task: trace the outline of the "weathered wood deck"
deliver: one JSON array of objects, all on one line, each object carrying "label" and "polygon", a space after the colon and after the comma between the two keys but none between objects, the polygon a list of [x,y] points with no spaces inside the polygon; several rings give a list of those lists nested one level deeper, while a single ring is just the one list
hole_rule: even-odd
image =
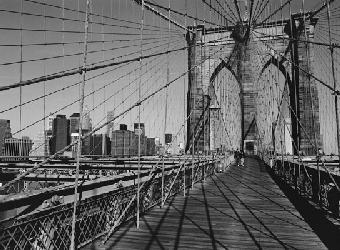
[{"label": "weathered wood deck", "polygon": [[141,218],[141,227],[138,231],[133,222],[121,227],[110,239],[105,246],[100,246],[98,242],[87,245],[84,249],[214,249],[322,249],[327,249],[321,241],[271,178],[264,168],[254,159],[248,158],[245,162],[245,167],[232,166],[226,173],[220,174],[208,179],[205,183],[199,184],[184,197],[179,194],[163,208],[155,208],[146,215]]}]

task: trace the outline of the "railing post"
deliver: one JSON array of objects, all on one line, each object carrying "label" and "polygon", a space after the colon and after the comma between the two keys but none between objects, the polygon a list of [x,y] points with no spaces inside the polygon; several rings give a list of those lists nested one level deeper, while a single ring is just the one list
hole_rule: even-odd
[{"label": "railing post", "polygon": [[202,178],[205,183],[206,177],[206,172],[209,165],[209,162],[208,164],[204,164],[203,168],[202,169]]},{"label": "railing post", "polygon": [[298,181],[297,185],[298,187],[298,192],[301,193],[301,187],[299,187],[299,180],[301,183],[301,165],[299,160],[298,165],[298,177],[297,175]]},{"label": "railing post", "polygon": [[[283,178],[287,184],[286,176],[287,168],[287,164],[283,164],[282,167],[283,175],[282,173],[283,177]],[[290,167],[288,164],[288,169]]]},{"label": "railing post", "polygon": [[334,50],[332,32],[331,14],[330,9],[330,0],[326,0],[327,8],[327,13],[328,29],[328,33],[330,48],[329,46],[331,58],[331,64],[333,83],[333,89],[335,90],[334,97],[334,101],[336,128],[336,135],[339,161],[338,163],[340,167],[340,134],[339,127],[340,123],[339,119],[338,102],[338,94],[336,93],[337,89],[337,75],[335,67],[336,67],[335,62],[334,54]]},{"label": "railing post", "polygon": [[161,207],[165,206],[164,205],[164,167],[165,169],[164,162],[164,154],[162,157],[162,169],[161,184]]},{"label": "railing post", "polygon": [[289,181],[291,186],[295,189],[296,185],[295,182],[296,184],[295,178],[296,180],[295,175],[296,165],[294,164],[288,164],[290,165],[289,168]]},{"label": "railing post", "polygon": [[191,171],[191,188],[195,187],[194,186],[194,167],[195,169],[194,159],[193,159]]},{"label": "railing post", "polygon": [[184,162],[183,175],[183,195],[185,198],[186,194],[186,166]]},{"label": "railing post", "polygon": [[293,163],[289,164],[293,166],[292,168],[294,169],[290,170],[290,178],[292,183],[291,184],[293,188],[293,190],[294,188],[296,192],[297,188],[297,179],[296,170],[297,168],[295,163]]},{"label": "railing post", "polygon": [[318,153],[317,158],[317,165],[318,179],[318,183],[317,181],[318,187],[318,195],[317,193],[318,197],[317,196],[319,204],[320,206],[321,204],[321,192],[320,194],[321,188],[320,189],[321,185],[321,180],[320,169],[320,165],[319,163],[320,157]]},{"label": "railing post", "polygon": [[312,180],[312,184],[311,182],[312,188],[312,197],[313,201],[318,202],[319,202],[319,175],[318,170],[316,171],[314,170],[311,176]]}]

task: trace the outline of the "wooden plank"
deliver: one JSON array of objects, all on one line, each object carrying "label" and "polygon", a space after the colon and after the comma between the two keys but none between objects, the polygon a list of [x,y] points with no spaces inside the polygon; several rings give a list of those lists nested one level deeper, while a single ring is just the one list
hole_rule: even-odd
[{"label": "wooden plank", "polygon": [[245,167],[240,168],[233,165],[226,173],[219,174],[203,183],[199,184],[184,197],[179,194],[163,208],[156,207],[141,218],[141,226],[139,230],[135,228],[134,222],[121,227],[110,239],[105,246],[100,246],[99,241],[88,245],[83,249],[187,249],[191,248],[200,249],[220,249],[229,248],[240,249],[269,248],[326,249],[322,242],[267,173],[260,166],[257,160],[249,158],[245,163]]}]

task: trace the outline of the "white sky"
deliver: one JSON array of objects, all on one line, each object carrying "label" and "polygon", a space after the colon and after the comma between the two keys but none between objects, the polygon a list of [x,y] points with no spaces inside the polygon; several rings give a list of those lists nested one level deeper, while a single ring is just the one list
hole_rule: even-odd
[{"label": "white sky", "polygon": [[[138,80],[129,86],[130,81],[139,76],[139,63],[134,63],[88,81],[86,87],[87,94],[96,89],[100,88],[132,70],[137,70],[134,74],[124,77],[87,98],[85,104],[91,109],[124,87],[127,87],[115,95],[97,109],[90,114],[94,125],[102,120],[108,111],[116,107],[135,90],[138,85]],[[100,33],[132,33],[137,35],[99,34],[89,34],[89,41],[116,41],[111,43],[95,43],[89,44],[88,50],[92,51],[134,45],[134,47],[122,48],[112,51],[94,53],[88,54],[88,63],[114,58],[117,62],[128,57],[116,58],[124,54],[139,51],[139,30],[110,26],[115,25],[139,26],[135,24],[93,17],[91,21],[99,23],[103,22],[109,25],[91,24],[90,31]],[[23,47],[23,60],[56,56],[62,56],[61,58],[35,62],[23,63],[21,77],[25,80],[79,66],[83,59],[82,55],[67,57],[63,55],[83,52],[83,44],[75,44],[60,46],[33,46]],[[132,0],[93,0],[93,13],[140,23],[140,6],[135,5]],[[162,137],[164,126],[164,112],[165,96],[164,91],[142,106],[141,122],[145,123],[147,137]],[[2,11],[0,17],[0,27],[34,29],[63,30],[63,24],[62,20],[47,18],[8,13]],[[187,82],[187,78],[181,78],[169,87],[167,133],[176,133],[183,122],[184,116],[184,95]],[[152,70],[141,79],[148,82],[142,88],[142,94],[152,92],[165,83],[166,79],[166,55],[159,58],[147,60],[148,65],[141,71]],[[158,43],[151,44],[154,40],[145,40],[144,43],[150,43],[143,47],[154,49],[143,53],[146,55],[167,50],[167,23],[146,10],[145,15],[145,25],[161,26],[164,32],[144,30],[144,38],[158,37]],[[83,41],[83,34],[22,31],[23,44],[51,42],[66,42]],[[76,100],[79,95],[79,87],[75,86],[46,98],[46,115]],[[22,111],[22,128],[44,117],[44,110],[43,99],[23,106]],[[170,54],[170,79],[174,79],[188,68],[186,50]],[[13,65],[0,65],[0,86],[5,86],[20,81],[20,64]],[[188,13],[193,16],[197,15],[202,19],[218,22],[212,11],[211,20],[209,9],[201,1],[188,0]],[[62,17],[62,9],[47,7],[23,0],[23,12],[38,14],[44,13],[51,16]],[[81,79],[80,75],[76,75],[45,82],[45,92],[49,93],[75,83]],[[19,104],[19,88],[0,92],[0,111]],[[0,64],[20,61],[20,47],[6,47],[0,46]],[[22,88],[22,101],[25,102],[43,95],[44,91],[44,83],[41,83]],[[9,31],[1,30],[0,44],[20,44],[20,31]],[[0,113],[0,119],[11,119],[12,132],[18,131],[20,126],[19,120],[20,112],[17,108],[11,111]],[[21,0],[0,0],[0,10],[7,10],[20,11]],[[176,28],[177,34],[172,35],[171,42],[171,48],[178,48],[186,46],[184,36],[179,34],[180,30]],[[21,134],[34,137],[45,128],[42,121],[24,131]],[[83,22],[64,21],[64,30],[84,31]],[[85,10],[85,0],[64,0],[65,8],[77,9],[79,4],[81,10]],[[129,129],[133,129],[133,122],[137,122],[137,108],[120,121],[129,125]],[[118,114],[126,109],[137,100],[138,95],[135,93],[116,109]],[[171,0],[171,7],[185,13],[185,0]],[[68,116],[75,112],[79,112],[79,103],[75,104],[59,112]],[[65,18],[84,20],[84,15],[64,10]],[[310,9],[322,1],[312,0],[307,0],[305,9]],[[62,6],[63,0],[37,0],[50,4]],[[292,11],[297,11],[301,8],[302,0],[295,0]],[[113,68],[106,69],[88,73],[87,78],[103,72]],[[272,1],[271,9],[277,8],[279,1]],[[155,1],[164,6],[168,5],[168,0]],[[176,20],[184,25],[184,18],[176,16]],[[194,25],[194,20],[188,18],[187,25]],[[134,40],[129,42],[118,42],[119,39],[129,39]],[[128,58],[140,56],[135,54]],[[151,29],[155,27],[145,27]]]}]

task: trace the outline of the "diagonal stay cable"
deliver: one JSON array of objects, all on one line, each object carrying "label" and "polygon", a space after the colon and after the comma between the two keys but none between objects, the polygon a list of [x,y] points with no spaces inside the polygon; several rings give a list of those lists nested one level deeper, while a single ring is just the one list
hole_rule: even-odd
[{"label": "diagonal stay cable", "polygon": [[[185,16],[191,19],[197,19],[199,21],[207,23],[207,24],[216,25],[218,26],[218,24],[211,22],[198,18],[195,17],[191,15],[184,13],[181,12],[172,8],[171,7],[171,12],[185,17]],[[159,4],[154,3],[147,1],[144,2],[149,4],[150,4],[150,5],[164,10],[168,10],[168,8],[163,6]]]},{"label": "diagonal stay cable", "polygon": [[[286,96],[282,92],[283,101],[284,99],[288,106],[288,107],[291,111],[297,120],[304,133],[307,138],[307,139],[316,150],[318,150],[318,148],[316,144],[311,139],[308,133],[307,132],[306,128],[303,126],[300,119],[296,113],[291,106],[290,102],[289,101]],[[287,84],[287,83],[288,82],[284,83]]]},{"label": "diagonal stay cable", "polygon": [[231,23],[235,24],[237,23],[233,20],[234,19],[230,20],[227,18],[219,11],[209,3],[204,0],[201,1],[203,2],[211,9],[216,13],[221,16],[222,16],[226,19],[230,21]]},{"label": "diagonal stay cable", "polygon": [[[62,71],[43,76],[11,84],[3,86],[0,87],[0,92],[3,91],[15,88],[22,86],[26,86],[45,81],[52,80],[68,76],[74,75],[79,73],[80,74],[83,70],[90,71],[96,70],[127,63],[132,62],[137,62],[142,59],[147,59],[179,51],[184,50],[188,48],[188,46],[185,46],[180,48],[162,52],[146,55],[142,57],[138,57],[124,60],[121,61],[98,65],[93,65],[89,66],[84,69],[78,68],[73,68],[69,70],[65,71]],[[106,60],[100,62],[114,61],[117,58],[113,58]],[[218,39],[214,42],[221,40],[223,40],[223,38],[219,39]],[[139,52],[135,52],[131,54],[135,54]],[[95,64],[100,63],[99,61]]]},{"label": "diagonal stay cable", "polygon": [[[17,61],[13,61],[2,63],[0,63],[0,67],[3,66],[7,66],[15,64],[24,63],[37,62],[49,60],[54,59],[69,57],[78,56],[83,54],[83,52],[76,52],[78,53],[74,53],[59,55],[48,57],[39,58],[29,59]],[[109,52],[117,50],[126,49],[139,46],[138,44],[133,44],[131,45],[125,45],[117,47],[113,47],[105,49],[93,50],[88,51],[87,54],[94,54],[102,52]],[[166,41],[166,39],[165,39],[154,42],[150,42],[142,44],[144,45],[151,45],[156,43],[160,43],[162,41]]]},{"label": "diagonal stay cable", "polygon": [[273,37],[278,39],[291,41],[305,43],[313,44],[323,46],[325,46],[329,48],[333,47],[334,48],[340,48],[340,44],[336,43],[329,44],[329,43],[322,42],[310,41],[312,40],[297,39],[286,37],[283,35],[271,35],[254,30],[252,31],[259,34],[260,34],[262,38],[273,38]]},{"label": "diagonal stay cable", "polygon": [[[54,5],[50,3],[46,3],[33,0],[24,0],[24,1],[35,4],[40,5],[51,7],[55,8],[62,9],[62,8],[65,10],[82,14],[85,14],[85,12],[80,10],[64,7],[64,9],[62,6]],[[139,23],[134,21],[123,19],[117,18],[110,16],[103,15],[101,14],[91,13],[91,16],[94,17],[98,17],[103,18],[114,21],[123,22],[131,24],[140,25]],[[147,24],[144,25],[148,27],[153,27],[159,29],[160,27],[158,26]],[[162,28],[160,29],[167,30],[168,30],[168,28]]]},{"label": "diagonal stay cable", "polygon": [[[70,88],[75,86],[79,84],[80,83],[79,81],[77,82],[64,87],[51,92],[27,101],[21,104],[21,106],[23,106],[36,101],[45,97],[50,96],[59,92]],[[131,64],[133,62],[130,62],[130,63],[118,65],[118,67],[113,68],[96,75],[92,76],[86,80],[91,80],[104,75],[108,73],[112,72],[123,67],[125,67]],[[20,106],[19,104],[7,108],[0,111],[0,114],[14,109],[19,107]],[[160,46],[155,46],[157,47],[152,47],[155,48]],[[177,41],[175,44],[176,44],[179,42]]]},{"label": "diagonal stay cable", "polygon": [[253,23],[256,23],[258,19],[261,15],[267,6],[270,0],[266,0],[261,2],[266,4],[262,4],[258,12],[254,17]]},{"label": "diagonal stay cable", "polygon": [[[227,15],[232,18],[231,15],[232,13],[234,17],[235,18],[237,19],[234,13],[231,9],[227,1],[225,1],[226,6],[230,12],[229,14],[228,12],[222,5],[219,0],[215,0],[222,9],[226,14]],[[235,21],[232,19],[233,22],[231,22],[235,24]],[[226,20],[230,21],[229,19]]]},{"label": "diagonal stay cable", "polygon": [[[51,19],[55,19],[59,20],[75,22],[83,22],[83,20],[71,18],[61,17],[49,15],[38,14],[27,12],[23,12],[12,10],[4,9],[0,9],[0,12],[7,13],[16,14],[20,14],[28,16],[39,17],[47,18]],[[115,27],[127,29],[132,29],[137,30],[140,28],[136,27],[125,25],[111,24],[99,22],[94,22],[96,21],[91,20],[91,24],[101,25],[111,27]],[[161,30],[163,28],[154,29],[150,29],[146,28],[145,30],[150,31],[155,31],[157,32]],[[176,30],[172,30],[173,33],[180,33],[180,31]]]},{"label": "diagonal stay cable", "polygon": [[235,8],[236,8],[239,20],[239,22],[243,23],[241,22],[243,22],[240,10],[238,3],[238,1],[236,0],[232,1],[234,2]]},{"label": "diagonal stay cable", "polygon": [[[194,33],[192,31],[186,27],[176,21],[172,19],[168,16],[165,15],[154,8],[149,4],[145,2],[143,2],[143,6],[146,7],[144,8],[150,11],[156,15],[161,17],[163,19],[170,22],[171,23],[176,26],[188,32]],[[140,5],[142,5],[142,0],[131,0],[133,1]]]},{"label": "diagonal stay cable", "polygon": [[[15,135],[31,127],[47,118],[48,118],[48,116],[57,114],[59,112],[73,105],[79,101],[81,99],[77,99],[72,102],[58,109],[46,116],[38,120],[37,120],[23,128],[11,134],[14,135]],[[131,71],[123,75],[111,82],[110,82],[99,88],[90,92],[91,93],[86,94],[85,97],[86,98],[101,90],[110,85],[122,79],[128,75],[134,72],[136,70],[131,70]],[[105,99],[107,100],[111,98],[121,91],[121,89],[120,89],[117,92],[113,93],[110,97],[110,98]],[[76,84],[79,85],[80,81]],[[151,70],[150,68],[149,70]],[[146,71],[145,73],[147,73]]]},{"label": "diagonal stay cable", "polygon": [[[0,191],[6,190],[14,184],[39,168],[50,161],[74,146],[81,140],[85,139],[122,116],[139,106],[146,101],[159,93],[181,78],[186,75],[191,71],[196,68],[203,63],[204,63],[205,59],[204,59],[199,62],[175,78],[159,88],[150,94],[138,101],[128,108],[120,113],[116,116],[97,127],[93,129],[85,135],[79,136],[79,138],[62,149],[57,152],[53,155],[44,160],[32,168],[19,175],[15,178],[4,185],[0,187]],[[211,55],[215,55],[227,45],[225,45]],[[208,57],[211,58],[211,56]]]},{"label": "diagonal stay cable", "polygon": [[[287,1],[274,11],[260,23],[259,24],[255,24],[255,27],[263,25],[264,23],[280,11],[284,9],[283,8],[287,5],[290,4],[292,0],[287,0]],[[258,20],[254,20],[255,23]]]},{"label": "diagonal stay cable", "polygon": [[256,36],[257,35],[253,33],[262,43],[270,49],[278,56],[283,58],[292,64],[293,66],[294,67],[300,70],[320,83],[327,88],[332,91],[336,94],[340,94],[340,92],[329,85],[323,81],[321,80],[313,74],[305,70],[298,66],[289,59],[286,57],[277,52],[277,50],[266,43],[258,36]]},{"label": "diagonal stay cable", "polygon": [[[80,44],[84,42],[82,41],[74,41],[70,42],[51,42],[33,43],[17,44],[13,43],[9,44],[0,44],[0,47],[17,47],[24,46],[22,47],[35,46],[50,46],[63,45],[67,45]],[[116,39],[114,40],[94,40],[88,41],[89,44],[100,43],[106,43],[125,42],[135,42],[135,39]],[[144,41],[149,40],[160,40],[160,37],[152,37],[148,38],[143,38]],[[161,37],[165,39],[169,37]]]},{"label": "diagonal stay cable", "polygon": [[[68,71],[63,71],[48,75],[35,78],[4,86],[0,87],[0,92],[3,91],[15,88],[22,86],[26,86],[41,82],[60,78],[77,74],[80,74],[83,70],[87,71],[91,71],[105,68],[131,62],[137,62],[142,59],[147,59],[179,51],[187,49],[187,47],[180,47],[182,48],[175,49],[168,51],[161,52],[153,54],[146,55],[146,56],[123,60],[122,61],[107,63],[108,64],[99,65],[83,68],[76,69],[72,69]],[[113,59],[110,60],[114,60],[114,57]]]}]

